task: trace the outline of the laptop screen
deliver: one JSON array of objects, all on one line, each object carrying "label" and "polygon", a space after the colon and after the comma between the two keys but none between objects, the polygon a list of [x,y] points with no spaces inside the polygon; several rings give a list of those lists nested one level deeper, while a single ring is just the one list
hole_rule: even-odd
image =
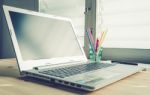
[{"label": "laptop screen", "polygon": [[79,44],[78,43],[71,24],[70,21],[63,20],[52,18],[44,17],[40,16],[32,15],[21,13],[9,11],[9,12],[13,26],[15,32],[19,47],[23,60],[30,60],[47,59],[61,57],[80,56],[84,55],[83,54]]}]

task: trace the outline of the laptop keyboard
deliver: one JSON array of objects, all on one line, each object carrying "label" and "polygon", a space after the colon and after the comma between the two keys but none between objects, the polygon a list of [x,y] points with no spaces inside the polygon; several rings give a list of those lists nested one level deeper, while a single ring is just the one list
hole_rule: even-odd
[{"label": "laptop keyboard", "polygon": [[114,64],[108,64],[94,63],[89,63],[91,64],[86,64],[78,65],[67,67],[57,68],[48,70],[40,71],[38,72],[40,73],[49,75],[62,78],[68,77],[74,75],[83,73],[88,72],[94,70],[100,69],[112,66],[114,66]]}]

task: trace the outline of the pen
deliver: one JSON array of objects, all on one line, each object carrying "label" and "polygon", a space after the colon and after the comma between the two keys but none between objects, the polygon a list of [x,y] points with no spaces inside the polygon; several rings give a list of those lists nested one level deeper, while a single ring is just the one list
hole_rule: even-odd
[{"label": "pen", "polygon": [[115,63],[123,64],[132,65],[138,65],[138,63],[134,62],[121,61],[115,61],[113,60],[110,62]]},{"label": "pen", "polygon": [[88,33],[89,31],[89,36],[93,44],[94,47],[94,40],[92,32],[93,31],[89,29]]},{"label": "pen", "polygon": [[99,45],[97,50],[97,54],[100,52],[102,45],[106,36],[106,33],[108,32],[103,32],[101,37],[99,41]]},{"label": "pen", "polygon": [[86,31],[87,36],[91,47],[94,53],[95,54],[96,54],[95,52],[94,43],[93,45],[91,38],[90,40],[90,35],[88,31]]},{"label": "pen", "polygon": [[101,38],[100,37],[99,47],[99,49],[102,45],[106,36],[107,32],[103,32]]},{"label": "pen", "polygon": [[97,53],[99,45],[99,40],[98,39],[96,41],[96,45],[95,50]]}]

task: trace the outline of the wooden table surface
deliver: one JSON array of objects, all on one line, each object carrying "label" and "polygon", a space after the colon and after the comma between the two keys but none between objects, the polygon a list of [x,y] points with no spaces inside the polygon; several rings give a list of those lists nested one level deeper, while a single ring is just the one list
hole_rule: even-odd
[{"label": "wooden table surface", "polygon": [[48,85],[43,84],[35,82],[27,81],[23,80],[18,78],[19,74],[19,73],[15,59],[1,59],[0,62],[0,95],[74,95],[78,94],[83,95],[85,94],[90,95],[150,95],[150,71],[143,71],[135,74],[119,81],[93,92],[88,92],[72,88],[64,86],[52,84]]}]

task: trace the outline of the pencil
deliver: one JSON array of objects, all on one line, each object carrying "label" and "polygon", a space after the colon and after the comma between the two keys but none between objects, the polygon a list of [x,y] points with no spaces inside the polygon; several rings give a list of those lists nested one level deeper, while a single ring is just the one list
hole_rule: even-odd
[{"label": "pencil", "polygon": [[104,33],[103,31],[99,39],[99,47],[100,47],[102,39],[103,39]]}]

